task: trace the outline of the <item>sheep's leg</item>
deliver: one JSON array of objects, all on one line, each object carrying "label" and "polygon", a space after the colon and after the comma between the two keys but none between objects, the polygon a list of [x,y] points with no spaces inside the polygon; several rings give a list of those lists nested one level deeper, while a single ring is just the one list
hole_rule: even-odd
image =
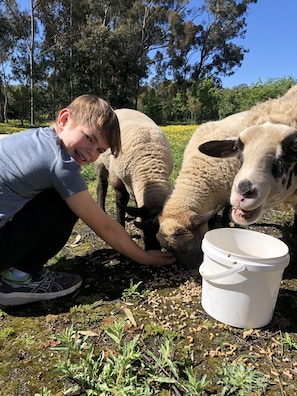
[{"label": "sheep's leg", "polygon": [[129,194],[126,189],[123,183],[121,186],[117,186],[117,189],[115,189],[116,200],[117,210],[117,220],[121,225],[125,226],[125,210],[122,208],[127,206],[129,199]]},{"label": "sheep's leg", "polygon": [[97,201],[101,208],[105,211],[105,203],[108,187],[108,171],[105,166],[102,165],[96,169],[97,177],[98,180],[96,192],[97,192]]}]

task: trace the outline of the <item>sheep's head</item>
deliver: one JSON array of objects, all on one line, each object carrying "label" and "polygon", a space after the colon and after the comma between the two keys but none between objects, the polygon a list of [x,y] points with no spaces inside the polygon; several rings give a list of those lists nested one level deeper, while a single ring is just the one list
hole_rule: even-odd
[{"label": "sheep's head", "polygon": [[172,217],[168,217],[161,215],[159,219],[159,230],[157,234],[157,238],[163,248],[172,253],[176,259],[178,264],[188,269],[193,269],[198,267],[202,260],[202,256],[201,243],[204,235],[208,228],[207,222],[222,208],[217,206],[217,208],[200,215],[193,212],[190,213],[186,212],[176,218]]},{"label": "sheep's head", "polygon": [[241,165],[240,168],[234,178],[230,196],[230,202],[232,206],[232,217],[234,222],[242,226],[246,226],[254,223],[261,218],[263,214],[267,209],[272,208],[286,201],[295,205],[296,200],[297,174],[297,131],[295,127],[278,123],[265,122],[263,125],[255,125],[245,129],[240,133],[238,138],[218,141],[220,140],[206,142],[199,146],[199,150],[203,153],[215,157],[227,158],[230,157],[237,157]]}]

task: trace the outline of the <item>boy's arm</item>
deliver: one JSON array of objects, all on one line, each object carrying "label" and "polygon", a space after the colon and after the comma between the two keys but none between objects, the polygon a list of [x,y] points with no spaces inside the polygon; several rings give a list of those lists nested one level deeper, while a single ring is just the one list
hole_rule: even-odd
[{"label": "boy's arm", "polygon": [[83,221],[101,238],[105,241],[113,248],[119,252],[142,264],[151,265],[163,265],[175,263],[175,260],[170,253],[155,250],[149,251],[145,251],[136,244],[122,226],[103,211],[91,196],[89,192],[86,190],[68,197],[65,201],[74,213]]}]

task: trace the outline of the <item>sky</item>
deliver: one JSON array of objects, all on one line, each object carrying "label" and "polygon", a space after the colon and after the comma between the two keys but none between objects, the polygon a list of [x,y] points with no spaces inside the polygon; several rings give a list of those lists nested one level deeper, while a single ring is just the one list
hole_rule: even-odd
[{"label": "sky", "polygon": [[[287,77],[291,77],[297,80],[297,0],[258,0],[258,4],[250,4],[246,20],[247,24],[247,31],[244,39],[236,41],[236,44],[242,46],[250,51],[244,57],[241,67],[234,69],[235,73],[230,77],[222,78],[222,83],[224,88],[232,88],[241,84],[246,84],[251,85],[260,81],[264,83],[271,79],[277,79]],[[192,0],[192,4],[196,0]]]}]

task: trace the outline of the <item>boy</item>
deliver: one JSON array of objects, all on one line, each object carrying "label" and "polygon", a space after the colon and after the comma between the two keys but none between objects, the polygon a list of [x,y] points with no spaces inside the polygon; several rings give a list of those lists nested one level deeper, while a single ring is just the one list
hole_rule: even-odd
[{"label": "boy", "polygon": [[66,295],[77,289],[82,281],[79,275],[60,272],[55,273],[43,268],[44,264],[60,250],[66,243],[78,218],[82,219],[97,235],[119,252],[142,264],[153,265],[171,264],[175,261],[169,253],[157,251],[145,251],[132,241],[129,235],[120,224],[110,218],[91,197],[85,181],[80,173],[80,166],[94,162],[100,154],[110,147],[113,154],[117,155],[121,147],[119,126],[117,118],[111,107],[103,100],[93,95],[82,95],[74,100],[68,107],[61,110],[56,121],[51,127],[37,128],[10,135],[0,140],[0,274],[0,305],[6,306],[19,305],[35,301],[50,299]]}]

